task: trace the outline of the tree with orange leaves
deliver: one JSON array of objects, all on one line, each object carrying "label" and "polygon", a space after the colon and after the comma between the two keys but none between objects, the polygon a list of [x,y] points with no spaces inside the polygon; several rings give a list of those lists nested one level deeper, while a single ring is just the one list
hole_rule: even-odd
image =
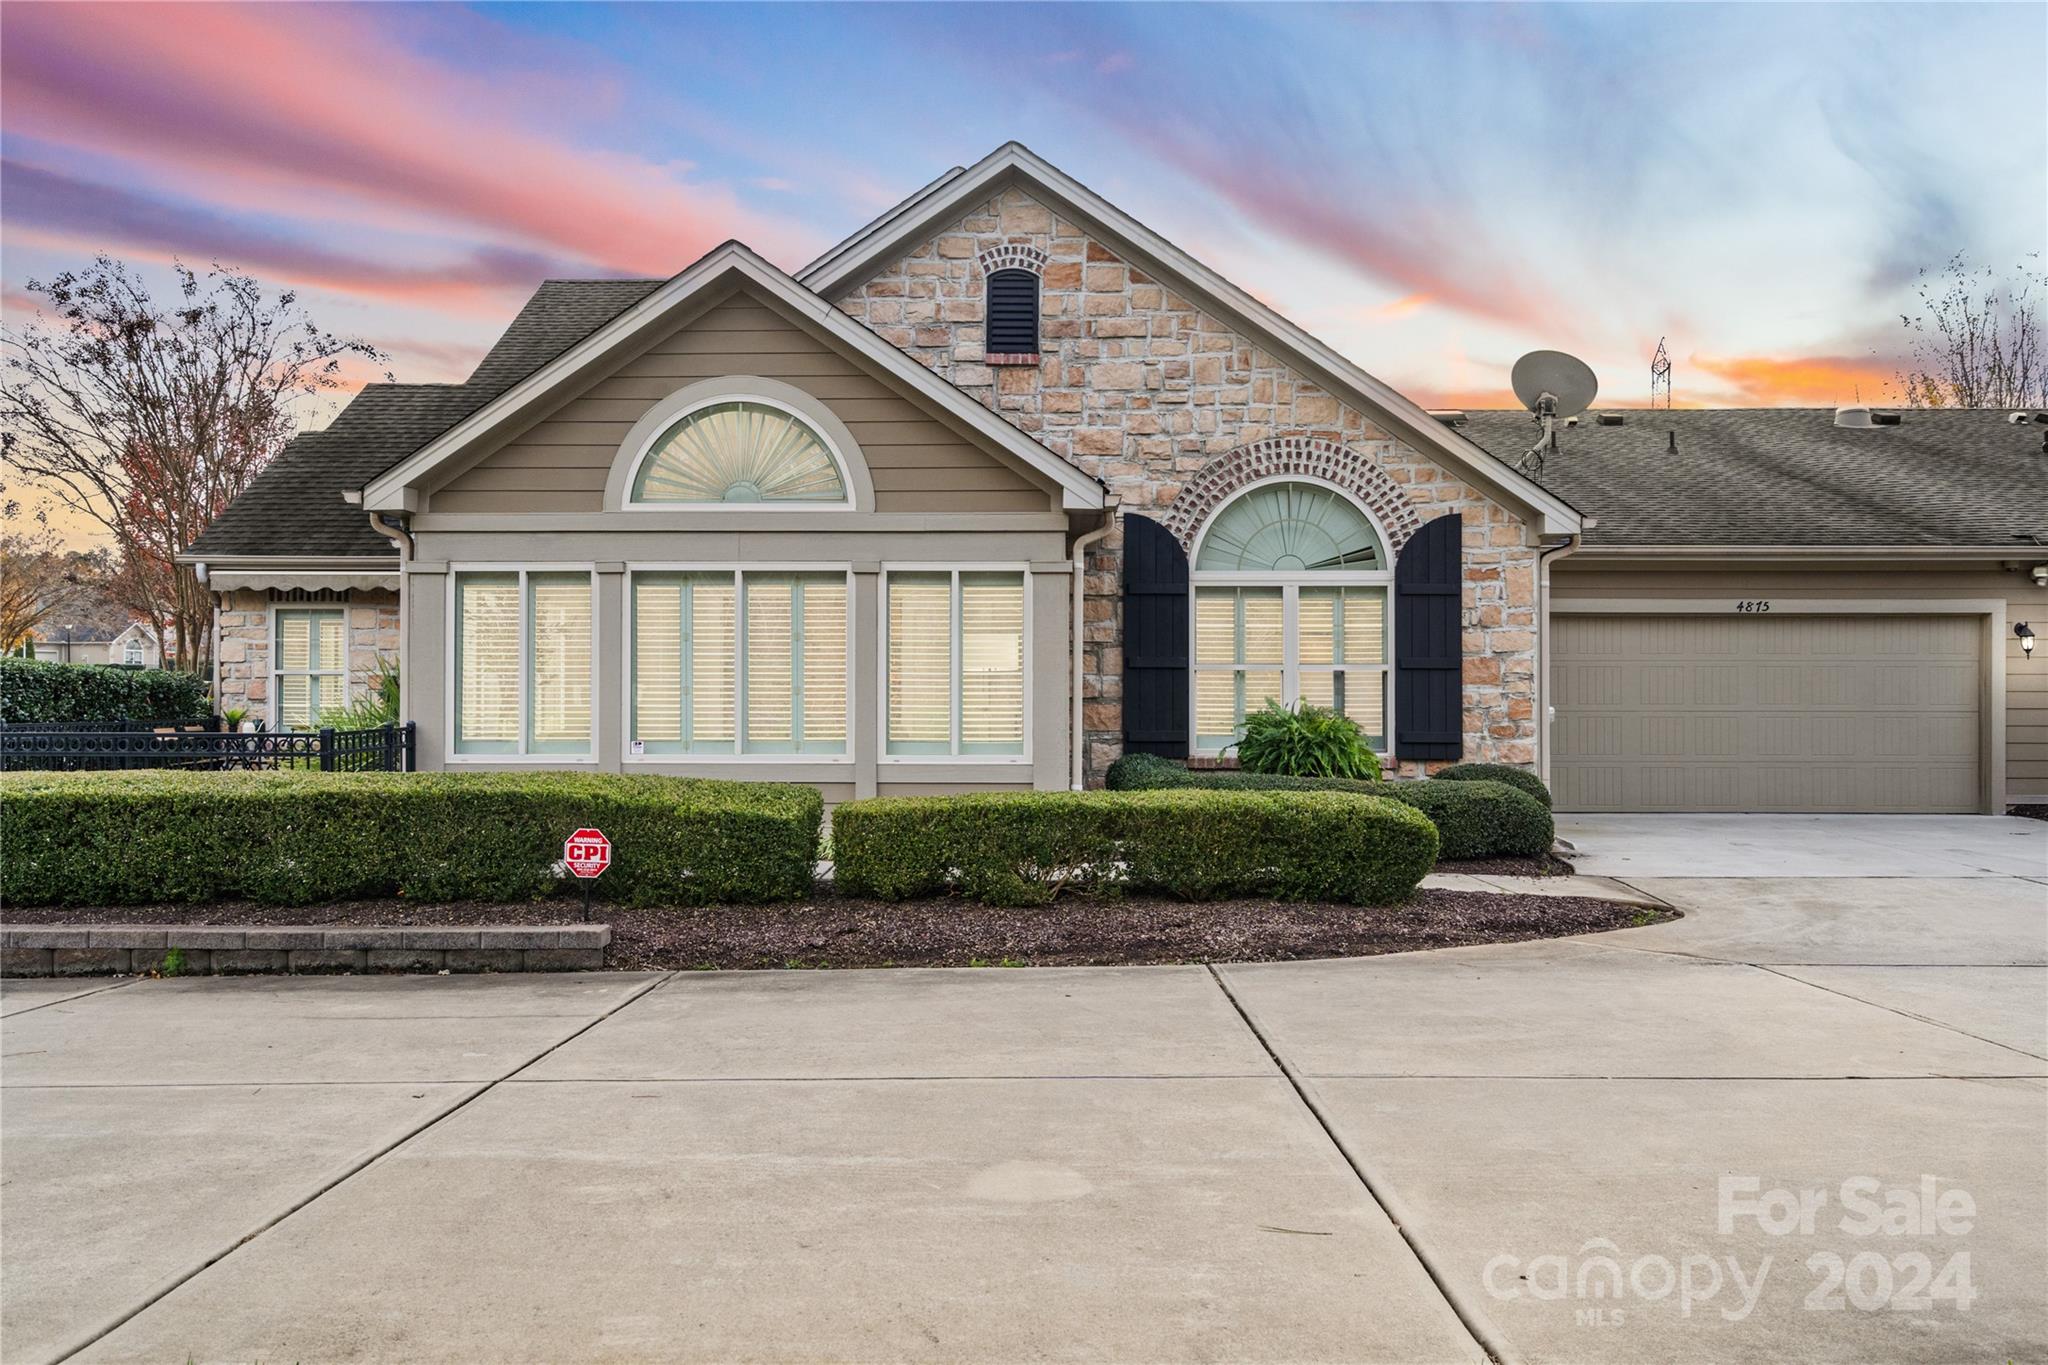
[{"label": "tree with orange leaves", "polygon": [[189,570],[173,562],[288,441],[296,427],[294,404],[340,386],[344,359],[384,360],[371,343],[322,331],[308,318],[291,289],[271,294],[254,278],[216,265],[203,276],[176,262],[177,297],[166,306],[153,299],[143,281],[124,264],[102,254],[84,269],[28,284],[56,314],[0,336],[6,371],[0,378],[0,433],[7,462],[107,529],[120,558],[123,595],[174,650],[174,666],[200,671],[210,637],[211,598]]}]

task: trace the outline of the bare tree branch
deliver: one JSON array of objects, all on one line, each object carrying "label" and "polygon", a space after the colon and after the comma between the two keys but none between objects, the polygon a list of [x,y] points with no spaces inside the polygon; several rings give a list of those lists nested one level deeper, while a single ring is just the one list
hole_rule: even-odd
[{"label": "bare tree branch", "polygon": [[1911,359],[1895,381],[1905,403],[1918,407],[2026,408],[2048,406],[2048,358],[2043,349],[2043,326],[2036,298],[2037,291],[2048,292],[2048,274],[2039,269],[2040,255],[2028,256],[2004,282],[1990,269],[1972,270],[1960,252],[1935,277],[1922,270],[1918,292],[1920,312],[1900,316],[1911,337]]}]

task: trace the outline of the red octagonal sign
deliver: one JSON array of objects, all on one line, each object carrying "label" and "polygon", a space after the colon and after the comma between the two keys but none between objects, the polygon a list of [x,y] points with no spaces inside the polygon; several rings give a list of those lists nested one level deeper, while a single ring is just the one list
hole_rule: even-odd
[{"label": "red octagonal sign", "polygon": [[581,879],[593,879],[599,877],[611,863],[612,843],[599,829],[582,827],[569,836],[565,843],[564,860],[573,875]]}]

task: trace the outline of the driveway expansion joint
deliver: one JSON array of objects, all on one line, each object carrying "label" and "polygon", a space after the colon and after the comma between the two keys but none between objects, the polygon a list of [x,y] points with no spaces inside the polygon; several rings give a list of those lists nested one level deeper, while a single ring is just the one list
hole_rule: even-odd
[{"label": "driveway expansion joint", "polygon": [[48,1357],[49,1365],[58,1365],[80,1354],[214,1266],[418,1136],[456,1114],[471,1103],[674,978],[673,971],[636,987],[614,1004],[492,1080],[474,1083],[450,1105],[403,1131],[398,1136],[347,1162],[338,1172],[276,1214],[183,1271],[175,1273],[144,1294],[141,1300],[73,1338]]},{"label": "driveway expansion joint", "polygon": [[1397,1231],[1452,1312],[1488,1359],[1502,1365],[1523,1365],[1524,1359],[1478,1305],[1457,1286],[1433,1252],[1423,1243],[1412,1220],[1385,1180],[1340,1132],[1323,1105],[1312,1084],[1285,1059],[1250,1010],[1231,987],[1223,972],[1213,963],[1206,968],[1224,995],[1367,1193]]}]

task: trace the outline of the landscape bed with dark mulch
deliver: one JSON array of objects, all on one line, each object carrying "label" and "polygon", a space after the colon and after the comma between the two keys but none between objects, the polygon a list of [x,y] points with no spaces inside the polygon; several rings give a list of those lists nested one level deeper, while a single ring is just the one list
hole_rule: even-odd
[{"label": "landscape bed with dark mulch", "polygon": [[[823,894],[801,904],[641,909],[599,905],[591,916],[613,927],[607,966],[613,969],[812,968],[915,966],[1038,966],[1283,960],[1368,955],[1589,933],[1659,922],[1671,913],[1635,905],[1580,897],[1425,890],[1404,905],[1382,908],[1259,901],[1192,903],[1137,897],[1114,899],[1064,898],[1048,908],[1001,909],[944,899],[892,904]],[[8,910],[8,924],[233,924],[430,925],[575,923],[581,918],[579,900],[519,904],[469,902],[435,905],[393,900],[301,907],[232,904],[104,908],[44,907]]]}]

